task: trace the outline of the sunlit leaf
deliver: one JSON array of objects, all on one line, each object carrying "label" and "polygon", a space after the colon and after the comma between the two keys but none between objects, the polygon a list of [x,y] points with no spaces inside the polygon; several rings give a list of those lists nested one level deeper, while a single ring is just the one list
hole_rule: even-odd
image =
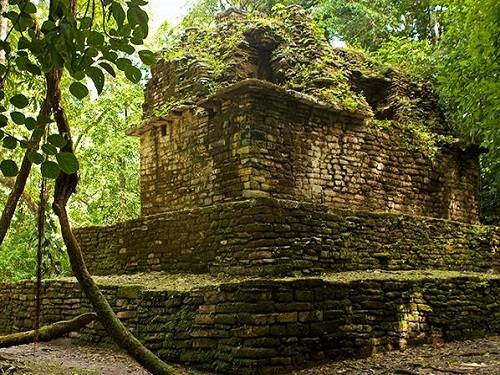
[{"label": "sunlit leaf", "polygon": [[10,103],[16,107],[21,109],[24,108],[29,104],[29,100],[22,94],[18,94],[10,98]]},{"label": "sunlit leaf", "polygon": [[155,54],[152,52],[148,50],[141,50],[143,51],[139,51],[139,56],[144,64],[147,65],[151,65],[155,64],[156,60]]},{"label": "sunlit leaf", "polygon": [[105,81],[105,77],[101,69],[96,67],[89,67],[86,71],[87,74],[92,80],[99,95],[102,91],[104,86]]},{"label": "sunlit leaf", "polygon": [[15,138],[11,136],[7,136],[3,141],[3,147],[8,149],[12,150],[16,148],[18,143],[16,139]]},{"label": "sunlit leaf", "polygon": [[13,122],[18,125],[23,125],[25,121],[25,116],[23,113],[16,111],[10,113],[10,116]]},{"label": "sunlit leaf", "polygon": [[72,174],[77,172],[79,168],[79,163],[76,157],[73,153],[65,152],[63,152],[56,155],[56,158],[62,171],[67,174]]},{"label": "sunlit leaf", "polygon": [[36,164],[40,164],[44,161],[44,157],[39,153],[34,151],[29,151],[27,154],[28,158],[32,163]]},{"label": "sunlit leaf", "polygon": [[41,165],[41,172],[44,177],[51,179],[56,179],[59,175],[61,171],[59,166],[56,162],[50,161],[44,161]]},{"label": "sunlit leaf", "polygon": [[51,144],[56,147],[61,148],[65,146],[67,142],[65,138],[59,134],[52,134],[47,137],[47,141]]}]

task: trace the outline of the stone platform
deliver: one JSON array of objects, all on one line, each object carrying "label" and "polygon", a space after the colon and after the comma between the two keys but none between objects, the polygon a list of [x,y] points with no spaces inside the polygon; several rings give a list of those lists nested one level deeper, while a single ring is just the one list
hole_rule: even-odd
[{"label": "stone platform", "polygon": [[[404,348],[409,345],[443,339],[447,340],[496,334],[500,333],[500,311],[498,299],[500,288],[500,275],[443,271],[369,272],[326,273],[318,277],[282,278],[261,279],[255,278],[216,277],[205,275],[154,273],[140,275],[97,277],[98,282],[118,315],[139,338],[166,360],[222,373],[265,374],[290,370],[295,367],[326,358],[341,358],[369,355],[376,352]],[[0,334],[32,328],[35,308],[33,281],[0,285]],[[43,286],[43,324],[70,318],[91,309],[74,279],[46,280]],[[82,331],[81,339],[94,342],[107,341],[107,336],[98,323]]]},{"label": "stone platform", "polygon": [[171,211],[143,217],[108,227],[94,227],[78,229],[75,233],[82,247],[88,266],[92,273],[102,275],[155,271],[200,272],[259,275],[288,275],[296,273],[307,274],[332,271],[348,271],[378,269],[392,270],[431,269],[484,272],[500,270],[500,227],[460,223],[448,220],[390,213],[335,210],[326,205],[267,198],[257,198],[206,207]]}]

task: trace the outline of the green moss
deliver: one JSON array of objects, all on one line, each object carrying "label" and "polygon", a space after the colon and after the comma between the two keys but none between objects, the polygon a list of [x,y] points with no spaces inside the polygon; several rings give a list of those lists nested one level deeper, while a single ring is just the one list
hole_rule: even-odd
[{"label": "green moss", "polygon": [[[221,275],[215,276],[207,274],[200,275],[196,274],[181,274],[162,272],[152,272],[140,274],[95,277],[98,284],[102,286],[122,286],[131,285],[140,286],[147,290],[152,290],[157,291],[164,290],[180,292],[188,291],[219,286],[219,285],[246,282],[254,280],[262,280],[260,277],[230,276]],[[267,280],[274,281],[278,281],[291,282],[299,280],[317,279],[319,278],[326,281],[346,283],[363,280],[395,280],[406,281],[438,278],[439,279],[444,279],[465,277],[480,280],[487,280],[500,279],[500,275],[471,272],[448,271],[442,270],[413,270],[409,271],[363,271],[341,272],[330,272],[324,273],[319,276],[275,277]],[[69,278],[65,278],[64,280],[77,282],[76,280]]]},{"label": "green moss", "polygon": [[[248,66],[250,46],[246,36],[250,32],[266,35],[267,39],[275,41],[277,47],[271,51],[270,62],[274,75],[273,82],[285,88],[303,93],[340,110],[361,112],[366,114],[369,124],[377,130],[386,130],[392,127],[401,128],[403,136],[402,143],[410,149],[420,151],[426,157],[431,159],[438,155],[443,144],[450,143],[453,138],[445,135],[447,131],[439,112],[434,94],[427,82],[417,82],[410,76],[381,63],[365,51],[353,48],[336,49],[331,47],[325,38],[323,31],[302,8],[296,6],[286,7],[277,7],[273,16],[264,17],[260,14],[250,14],[218,21],[202,28],[188,29],[175,45],[164,52],[163,57],[167,60],[185,59],[189,62],[198,61],[207,66],[209,71],[208,76],[204,78],[203,92],[197,92],[183,79],[181,92],[167,100],[155,114],[161,116],[168,114],[172,109],[186,102],[195,102],[243,79],[248,77],[248,72],[242,73],[242,67]],[[371,79],[390,82],[390,89],[382,103],[374,103],[356,83],[355,78],[360,76],[367,80]],[[392,113],[390,118],[375,116],[377,112],[389,108]],[[187,80],[197,81],[201,77],[188,75]]]},{"label": "green moss", "polygon": [[[163,58],[170,61],[182,58],[195,59],[209,66],[211,72],[208,85],[211,94],[241,79],[232,67],[245,60],[244,51],[249,47],[244,34],[250,30],[261,29],[275,39],[281,41],[271,55],[271,62],[284,61],[286,65],[282,71],[283,77],[277,83],[285,87],[313,95],[319,100],[327,102],[339,107],[339,109],[368,111],[368,105],[363,97],[352,90],[349,83],[349,71],[342,69],[344,61],[341,55],[336,53],[328,44],[320,28],[302,10],[298,11],[296,7],[280,9],[273,17],[265,18],[257,14],[249,14],[245,17],[218,22],[203,29],[188,29],[180,39],[180,43],[163,52]],[[197,93],[190,93],[192,97],[172,98],[171,102],[165,103],[160,112],[165,113],[181,101],[195,99]],[[317,86],[314,82],[326,77],[332,82],[328,87]]]}]

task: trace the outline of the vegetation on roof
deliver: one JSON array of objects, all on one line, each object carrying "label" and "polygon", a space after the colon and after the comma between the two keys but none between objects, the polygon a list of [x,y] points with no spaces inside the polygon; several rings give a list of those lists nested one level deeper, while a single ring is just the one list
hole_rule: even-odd
[{"label": "vegetation on roof", "polygon": [[326,38],[324,32],[301,6],[277,7],[271,16],[266,16],[261,13],[242,13],[231,10],[219,16],[216,21],[203,26],[185,29],[179,39],[162,52],[163,59],[171,64],[179,80],[177,90],[155,111],[154,116],[163,116],[182,103],[193,103],[243,79],[252,78],[259,73],[251,70],[252,63],[263,71],[258,78],[268,80],[282,87],[303,93],[342,111],[355,111],[364,113],[375,130],[396,126],[402,129],[408,147],[416,147],[425,155],[432,158],[442,145],[454,141],[440,111],[437,99],[429,83],[422,81],[380,62],[360,49],[332,47]]}]

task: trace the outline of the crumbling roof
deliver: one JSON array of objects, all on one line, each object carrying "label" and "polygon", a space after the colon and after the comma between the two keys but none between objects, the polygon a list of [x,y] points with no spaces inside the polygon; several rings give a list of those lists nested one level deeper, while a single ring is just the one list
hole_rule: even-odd
[{"label": "crumbling roof", "polygon": [[448,133],[437,102],[430,85],[424,82],[415,82],[406,75],[379,63],[359,50],[333,48],[325,37],[323,32],[302,7],[292,6],[280,10],[270,17],[259,14],[247,14],[233,9],[219,16],[212,25],[202,28],[188,28],[174,47],[163,53],[163,58],[153,69],[153,77],[146,89],[145,117],[161,116],[180,104],[194,104],[224,88],[246,79],[258,79],[270,82],[283,88],[305,94],[342,111],[351,111],[364,114],[375,126],[388,126],[388,122],[395,125],[410,128],[414,131],[437,133],[441,135]]}]

